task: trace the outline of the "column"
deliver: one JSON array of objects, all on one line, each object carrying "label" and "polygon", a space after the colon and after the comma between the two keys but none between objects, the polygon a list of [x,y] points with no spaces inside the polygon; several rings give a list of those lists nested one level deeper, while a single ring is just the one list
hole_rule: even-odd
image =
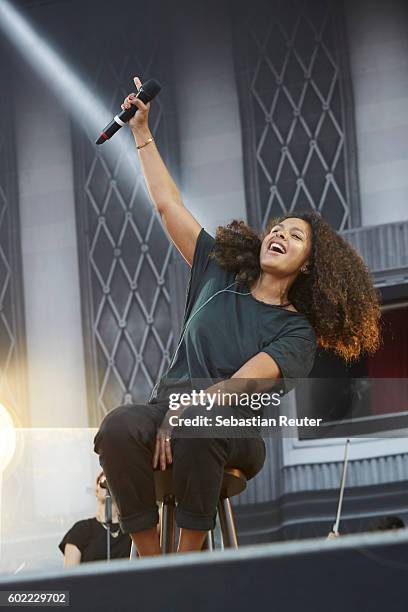
[{"label": "column", "polygon": [[408,11],[407,4],[399,0],[348,0],[346,4],[350,57],[355,103],[356,131],[363,226],[407,220],[408,216]]},{"label": "column", "polygon": [[181,188],[186,205],[211,234],[219,224],[225,224],[235,218],[246,218],[246,209],[243,172],[241,128],[233,62],[233,56],[229,18],[225,4],[211,0],[205,3],[182,2],[173,13],[174,50],[173,54],[175,82],[173,91],[177,97],[181,176]]},{"label": "column", "polygon": [[16,139],[21,226],[21,234],[28,370],[29,407],[32,427],[83,427],[88,425],[78,265],[72,159],[69,118],[59,101],[26,65],[21,63],[17,68],[15,83]]}]

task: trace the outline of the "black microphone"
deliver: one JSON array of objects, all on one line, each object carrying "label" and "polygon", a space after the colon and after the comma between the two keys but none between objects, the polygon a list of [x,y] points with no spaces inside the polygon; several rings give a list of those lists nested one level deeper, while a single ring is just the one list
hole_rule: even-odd
[{"label": "black microphone", "polygon": [[[111,138],[121,127],[125,126],[126,122],[132,117],[133,117],[138,109],[134,104],[131,108],[122,110],[120,114],[116,115],[112,121],[104,128],[99,137],[94,143],[98,145],[103,143]],[[150,79],[142,85],[137,94],[136,97],[140,99],[146,104],[152,100],[161,90],[161,86],[159,82],[154,79]]]}]

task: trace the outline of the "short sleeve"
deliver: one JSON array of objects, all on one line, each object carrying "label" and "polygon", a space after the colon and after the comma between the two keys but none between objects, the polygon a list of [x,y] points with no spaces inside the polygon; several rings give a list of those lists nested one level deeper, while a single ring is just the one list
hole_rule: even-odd
[{"label": "short sleeve", "polygon": [[203,227],[200,232],[197,239],[191,270],[190,282],[191,288],[193,291],[197,288],[204,273],[209,263],[209,256],[215,244],[215,238],[210,235]]},{"label": "short sleeve", "polygon": [[186,317],[198,293],[205,273],[208,267],[215,264],[209,260],[209,256],[215,244],[215,238],[213,237],[202,227],[197,239],[190,274],[187,291],[185,315]]},{"label": "short sleeve", "polygon": [[285,394],[292,390],[296,385],[296,379],[306,378],[309,374],[313,366],[316,352],[316,341],[313,332],[308,337],[293,335],[286,335],[265,345],[261,350],[271,356],[277,364],[281,373],[281,378],[278,384]]},{"label": "short sleeve", "polygon": [[65,545],[69,543],[70,544],[74,544],[82,553],[89,541],[90,535],[90,530],[89,525],[87,520],[82,520],[74,524],[71,528],[65,535],[59,544],[59,548],[64,555],[65,553]]}]

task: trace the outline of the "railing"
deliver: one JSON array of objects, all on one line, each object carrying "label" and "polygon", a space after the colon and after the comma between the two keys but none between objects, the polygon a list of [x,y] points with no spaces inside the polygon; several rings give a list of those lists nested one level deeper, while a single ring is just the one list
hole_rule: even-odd
[{"label": "railing", "polygon": [[339,233],[355,247],[365,260],[372,273],[377,286],[397,284],[408,282],[408,221],[373,226],[354,228]]}]

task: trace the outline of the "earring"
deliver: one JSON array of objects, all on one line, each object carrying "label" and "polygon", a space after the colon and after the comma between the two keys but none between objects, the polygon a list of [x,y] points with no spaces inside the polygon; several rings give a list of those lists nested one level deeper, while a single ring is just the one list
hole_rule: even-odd
[{"label": "earring", "polygon": [[308,273],[309,269],[306,265],[305,267],[302,267],[301,270],[302,273]]}]

